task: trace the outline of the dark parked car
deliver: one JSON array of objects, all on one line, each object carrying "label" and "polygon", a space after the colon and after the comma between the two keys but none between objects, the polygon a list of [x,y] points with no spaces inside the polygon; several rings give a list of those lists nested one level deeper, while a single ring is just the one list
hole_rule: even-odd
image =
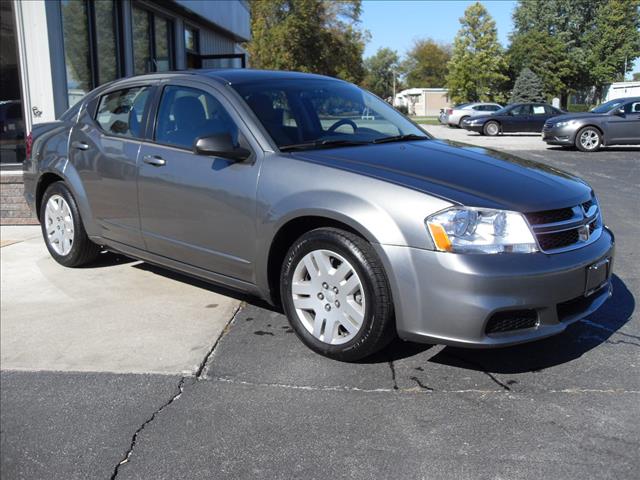
[{"label": "dark parked car", "polygon": [[295,333],[313,350],[341,360],[356,360],[383,348],[396,334],[406,340],[480,347],[513,345],[558,334],[573,322],[595,311],[610,295],[614,239],[603,223],[596,197],[590,186],[572,175],[501,153],[460,147],[432,138],[382,100],[347,82],[317,75],[237,69],[154,74],[118,80],[91,92],[58,121],[35,130],[24,173],[25,197],[38,214],[46,247],[57,262],[70,268],[91,262],[106,248],[254,295],[283,306]]},{"label": "dark parked car", "polygon": [[590,152],[598,150],[602,146],[617,145],[621,144],[634,145],[640,144],[640,97],[614,99],[593,109],[589,112],[569,114],[552,118],[545,123],[543,130],[543,140],[549,145],[576,146],[580,151]]},{"label": "dark parked car", "polygon": [[516,132],[541,132],[546,121],[550,118],[563,114],[564,112],[550,105],[538,103],[522,103],[518,104],[512,104],[505,107],[490,115],[477,116],[465,120],[461,125],[463,128],[480,133],[484,135],[494,136],[501,133]]}]

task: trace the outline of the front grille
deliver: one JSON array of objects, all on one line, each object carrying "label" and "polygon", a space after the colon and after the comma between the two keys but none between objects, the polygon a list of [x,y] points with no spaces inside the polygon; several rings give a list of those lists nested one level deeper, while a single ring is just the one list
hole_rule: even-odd
[{"label": "front grille", "polygon": [[601,234],[601,218],[595,198],[591,199],[575,206],[558,209],[527,213],[525,215],[536,237],[541,250],[548,253],[552,253],[582,246],[594,240]]},{"label": "front grille", "polygon": [[564,221],[570,219],[574,216],[573,209],[571,208],[564,208],[562,209],[550,210],[541,212],[529,213],[525,215],[530,224],[534,225],[552,223]]},{"label": "front grille", "polygon": [[576,243],[579,241],[579,235],[577,230],[569,230],[560,232],[545,234],[538,234],[537,236],[539,245],[542,250],[552,250],[566,247]]},{"label": "front grille", "polygon": [[538,324],[538,318],[536,310],[515,310],[513,311],[504,311],[495,313],[489,320],[485,329],[487,334],[492,334],[524,329],[536,327]]}]

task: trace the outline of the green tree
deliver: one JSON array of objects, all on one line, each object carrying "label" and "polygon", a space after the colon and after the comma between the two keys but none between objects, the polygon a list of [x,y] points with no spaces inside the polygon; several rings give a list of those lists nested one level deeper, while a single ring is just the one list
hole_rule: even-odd
[{"label": "green tree", "polygon": [[470,101],[502,101],[505,97],[501,92],[501,85],[509,78],[505,75],[506,65],[502,49],[497,38],[497,29],[494,21],[482,4],[477,2],[466,9],[464,15],[460,20],[461,26],[454,41],[452,57],[448,65],[448,73],[446,80],[450,98],[455,102]]},{"label": "green tree", "polygon": [[387,98],[393,95],[393,90],[394,76],[396,76],[399,69],[399,58],[397,52],[388,48],[380,48],[374,55],[365,59],[364,64],[366,74],[362,85],[369,90],[382,98]]},{"label": "green tree", "polygon": [[545,102],[544,88],[543,83],[539,77],[531,70],[528,67],[523,68],[515,82],[514,87],[509,102],[512,103],[522,102],[526,103],[531,102]]},{"label": "green tree", "polygon": [[640,81],[640,72],[634,72],[632,76],[633,81]]},{"label": "green tree", "polygon": [[556,36],[552,36],[546,31],[528,31],[514,37],[508,51],[507,56],[511,77],[515,78],[524,68],[528,68],[540,78],[544,86],[544,93],[546,97],[560,96],[568,90],[574,71],[572,63],[564,43]]},{"label": "green tree", "polygon": [[590,71],[596,90],[597,97],[601,99],[603,88],[605,84],[624,80],[624,75],[627,65],[631,65],[640,54],[640,0],[607,0],[598,10],[595,22],[595,27],[590,33],[587,40],[590,44]]},{"label": "green tree", "polygon": [[[602,2],[590,0],[521,0],[513,13],[514,27],[514,32],[512,36],[512,43],[518,42],[518,36],[534,32],[542,32],[555,39],[564,46],[564,53],[561,60],[568,60],[566,66],[570,70],[563,75],[564,91],[560,91],[561,104],[566,107],[568,94],[575,91],[591,87],[592,82],[590,72],[588,33],[593,29],[597,11]],[[541,70],[534,66],[533,71],[540,72]]]},{"label": "green tree", "polygon": [[368,34],[359,28],[359,19],[361,12],[361,0],[351,0],[335,2],[320,0],[252,0],[251,5],[252,39],[247,45],[253,67],[266,69],[303,71],[336,76],[349,81],[359,82],[365,77],[362,56]]},{"label": "green tree", "polygon": [[406,53],[406,59],[403,63],[402,67],[406,76],[405,79],[406,83],[409,88],[420,87],[428,88],[435,87],[441,87],[445,84],[447,72],[447,64],[451,57],[451,46],[440,44],[431,39],[415,40],[413,47]]}]

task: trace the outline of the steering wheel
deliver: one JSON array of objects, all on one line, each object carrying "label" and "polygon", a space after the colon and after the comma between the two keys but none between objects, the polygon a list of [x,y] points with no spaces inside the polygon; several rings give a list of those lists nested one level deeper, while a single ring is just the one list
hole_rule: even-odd
[{"label": "steering wheel", "polygon": [[350,119],[341,119],[336,122],[329,127],[328,132],[332,132],[332,133],[338,128],[343,125],[348,125],[352,127],[354,131],[354,133],[356,132],[358,128],[356,124]]}]

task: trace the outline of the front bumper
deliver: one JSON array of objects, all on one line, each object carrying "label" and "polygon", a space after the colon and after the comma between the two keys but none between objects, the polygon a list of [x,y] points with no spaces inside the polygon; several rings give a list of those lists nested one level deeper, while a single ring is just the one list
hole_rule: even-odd
[{"label": "front bumper", "polygon": [[462,121],[461,127],[467,130],[473,131],[475,132],[482,133],[483,129],[483,125],[481,124],[471,124],[467,121],[463,122]]},{"label": "front bumper", "polygon": [[[471,347],[493,347],[514,345],[547,337],[561,332],[570,324],[590,314],[602,305],[611,295],[611,275],[614,253],[614,236],[606,227],[597,241],[580,249],[558,254],[453,254],[399,246],[375,245],[388,273],[394,299],[398,335],[405,340]],[[534,311],[538,322],[534,327],[497,333],[487,333],[487,326],[496,312],[523,311]],[[608,277],[602,287],[585,298],[587,267],[605,258],[610,258]]]},{"label": "front bumper", "polygon": [[570,126],[560,127],[550,127],[544,126],[542,133],[542,138],[545,143],[552,145],[573,145],[575,140],[576,131],[575,127]]}]

